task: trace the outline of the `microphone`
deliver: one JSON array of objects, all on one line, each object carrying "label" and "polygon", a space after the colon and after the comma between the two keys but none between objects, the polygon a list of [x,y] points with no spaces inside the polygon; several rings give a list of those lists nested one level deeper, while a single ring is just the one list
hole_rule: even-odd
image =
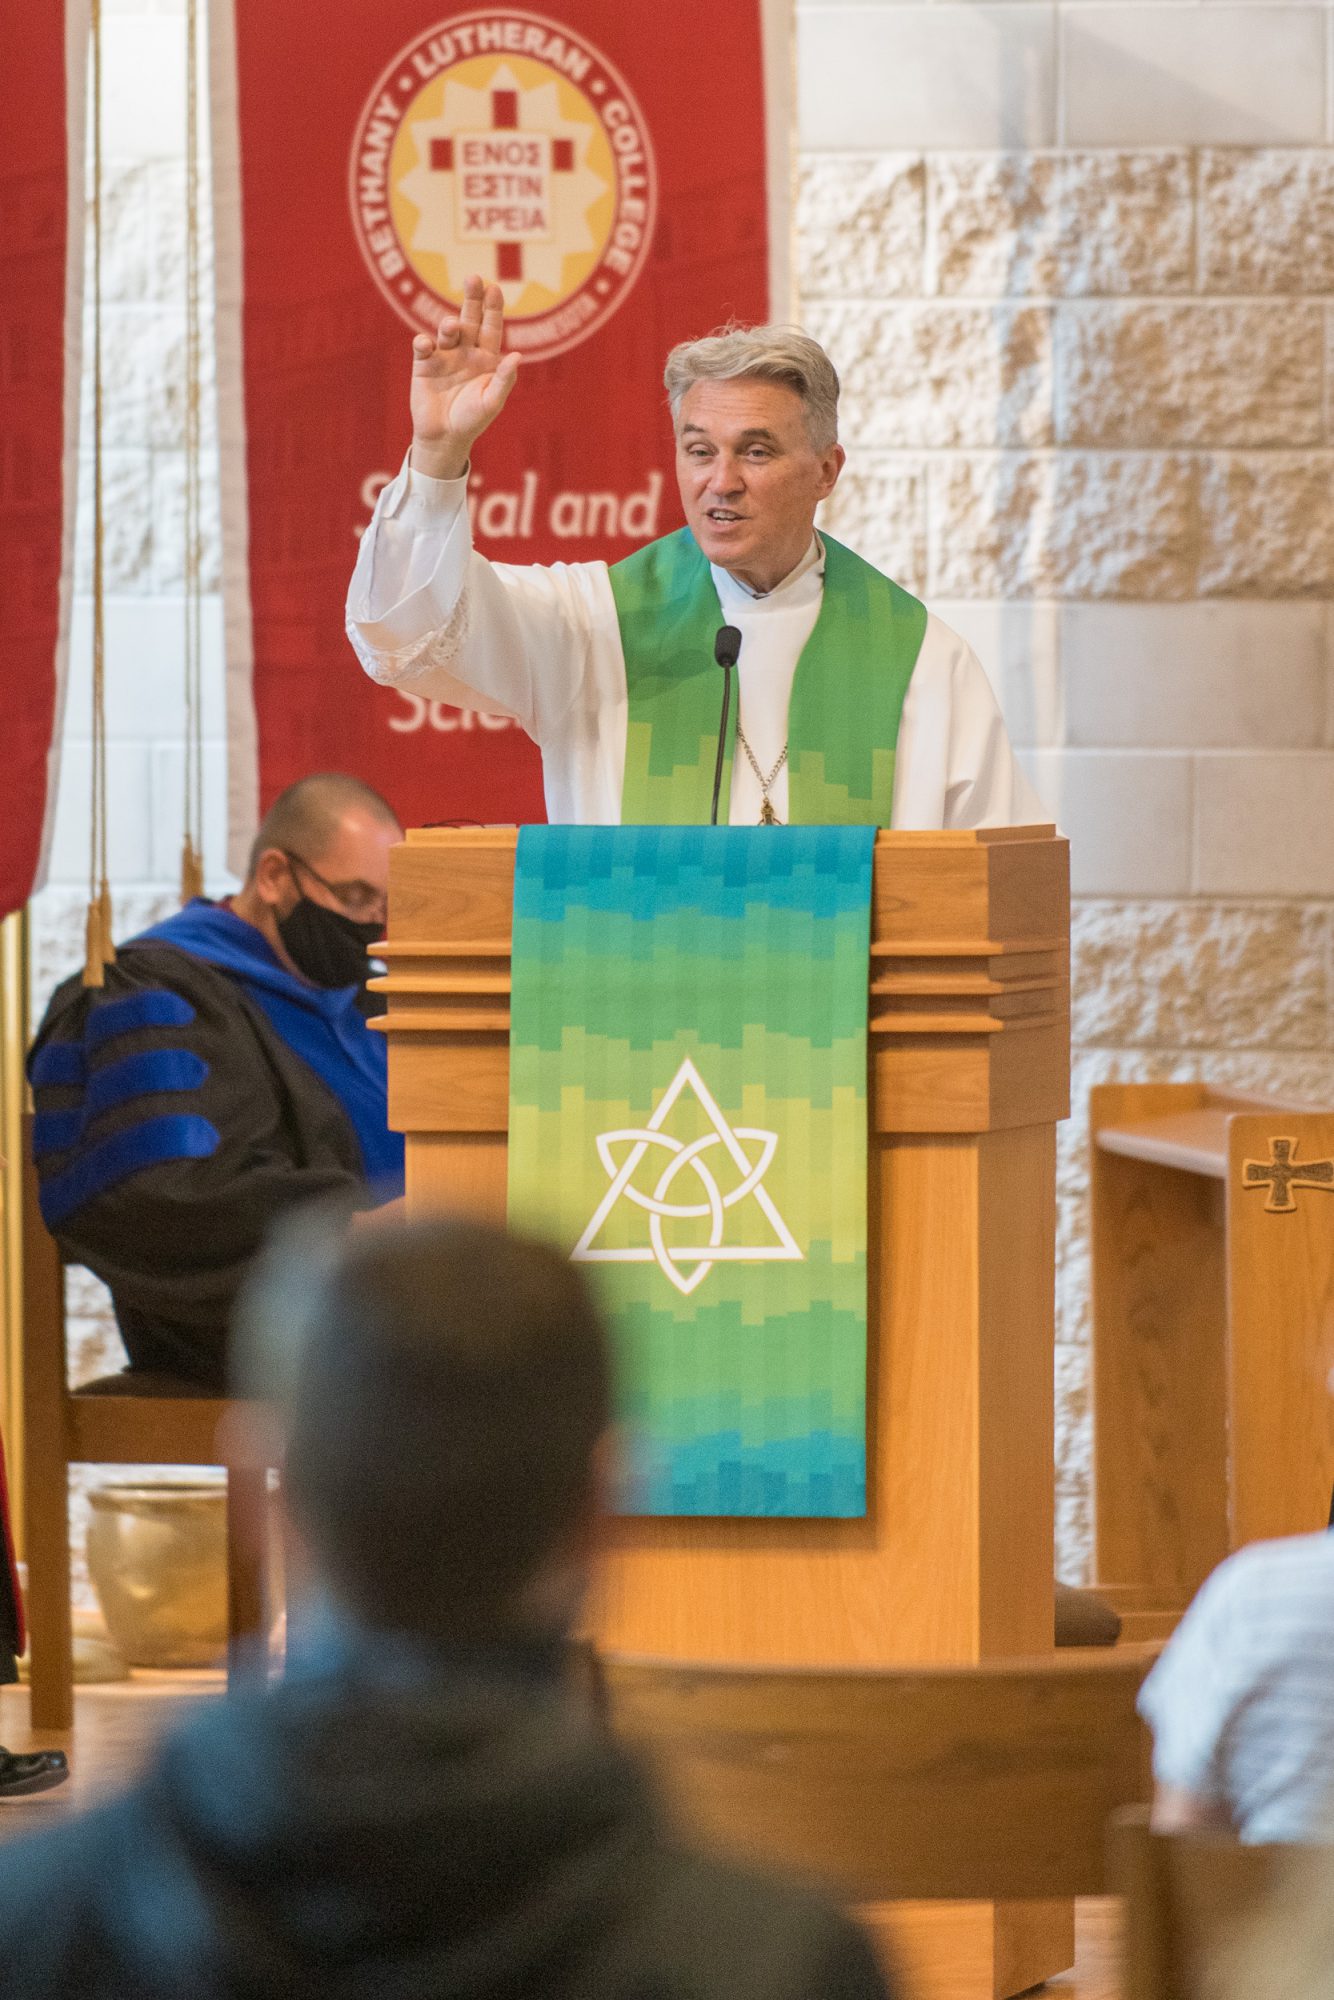
[{"label": "microphone", "polygon": [[714,645],[714,660],[723,671],[724,683],[713,788],[710,825],[718,825],[719,800],[730,711],[732,669],[736,666],[742,642],[742,634],[735,626],[723,625],[716,634]]}]

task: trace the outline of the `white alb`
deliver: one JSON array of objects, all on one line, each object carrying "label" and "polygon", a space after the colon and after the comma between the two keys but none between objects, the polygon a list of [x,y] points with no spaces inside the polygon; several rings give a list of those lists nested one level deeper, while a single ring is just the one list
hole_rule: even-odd
[{"label": "white alb", "polygon": [[[371,678],[464,708],[514,717],[542,749],[547,813],[552,822],[619,823],[627,721],[626,671],[607,566],[603,562],[521,566],[492,563],[472,549],[465,480],[437,481],[405,467],[382,493],[363,539],[348,598],[347,629],[352,645]],[[1049,816],[1015,760],[992,690],[971,648],[931,616],[905,700],[898,739],[891,825],[922,829],[1049,822]],[[795,666],[817,619],[823,588],[823,554],[816,538],[803,562],[772,591],[758,597],[721,568],[713,567],[722,623],[734,624],[743,635],[738,671],[741,720],[759,766],[767,773],[782,753]],[[734,757],[729,816],[732,824],[758,823],[762,802],[759,785],[745,757]],[[787,819],[788,778],[785,766],[771,790],[778,819]]]}]

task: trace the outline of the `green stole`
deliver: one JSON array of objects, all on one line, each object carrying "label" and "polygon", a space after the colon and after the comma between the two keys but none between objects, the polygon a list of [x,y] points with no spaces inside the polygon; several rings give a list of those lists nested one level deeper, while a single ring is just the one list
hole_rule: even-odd
[{"label": "green stole", "polygon": [[[821,608],[794,675],[788,720],[789,822],[795,825],[890,824],[896,743],[905,695],[924,635],[928,613],[920,602],[835,540],[824,534],[825,572]],[[723,683],[713,652],[722,612],[710,568],[688,528],[644,546],[609,570],[625,661],[628,715],[621,818],[623,824],[697,824],[709,822]],[[739,702],[732,700],[719,810],[726,819]]]}]

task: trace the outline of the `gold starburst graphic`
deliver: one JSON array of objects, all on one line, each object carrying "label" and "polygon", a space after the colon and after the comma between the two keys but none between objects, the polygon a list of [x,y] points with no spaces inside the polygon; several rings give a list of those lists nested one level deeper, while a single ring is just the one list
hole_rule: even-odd
[{"label": "gold starburst graphic", "polygon": [[531,318],[560,304],[588,280],[607,244],[614,213],[615,173],[609,145],[592,107],[575,86],[557,81],[537,62],[481,60],[426,87],[404,118],[391,159],[391,212],[417,276],[445,298],[461,295],[464,279],[483,255],[491,260],[511,318]]},{"label": "gold starburst graphic", "polygon": [[655,169],[643,118],[627,85],[596,50],[557,22],[512,9],[452,17],[403,52],[378,80],[359,121],[351,163],[351,209],[361,249],[379,289],[409,324],[434,330],[442,308],[459,302],[466,276],[477,271],[503,287],[510,345],[538,355],[557,352],[594,331],[637,280],[649,247],[655,214]]}]

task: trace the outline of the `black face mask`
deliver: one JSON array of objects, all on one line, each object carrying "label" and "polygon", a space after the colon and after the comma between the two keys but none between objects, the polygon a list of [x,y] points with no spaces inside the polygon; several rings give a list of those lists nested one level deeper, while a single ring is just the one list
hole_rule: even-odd
[{"label": "black face mask", "polygon": [[300,972],[317,987],[334,989],[357,985],[359,1007],[368,1015],[383,1011],[383,996],[367,994],[364,984],[373,971],[366,950],[383,935],[381,922],[360,922],[302,896],[288,915],[278,919],[277,926],[284,948]]}]

